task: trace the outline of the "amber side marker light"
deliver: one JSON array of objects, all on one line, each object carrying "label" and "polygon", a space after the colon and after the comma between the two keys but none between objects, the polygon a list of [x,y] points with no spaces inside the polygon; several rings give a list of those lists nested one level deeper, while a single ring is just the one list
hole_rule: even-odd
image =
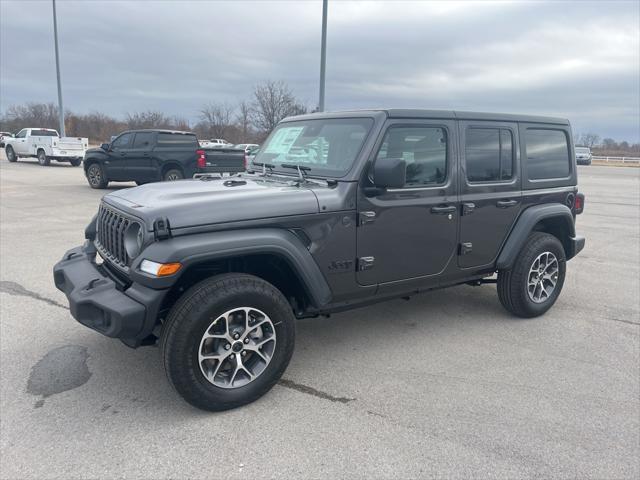
[{"label": "amber side marker light", "polygon": [[140,270],[151,275],[159,277],[172,275],[179,271],[182,265],[179,263],[169,263],[163,264],[144,259],[140,265]]}]

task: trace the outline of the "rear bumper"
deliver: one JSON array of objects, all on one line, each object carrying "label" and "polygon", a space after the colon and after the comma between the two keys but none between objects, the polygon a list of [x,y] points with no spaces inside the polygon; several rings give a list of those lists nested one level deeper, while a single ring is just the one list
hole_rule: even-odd
[{"label": "rear bumper", "polygon": [[578,235],[574,237],[569,239],[569,246],[567,254],[567,260],[572,258],[576,256],[580,251],[582,251],[585,245],[585,237]]},{"label": "rear bumper", "polygon": [[80,323],[107,336],[120,339],[129,346],[137,347],[151,334],[156,324],[159,308],[167,290],[155,290],[135,283],[126,288],[119,286],[106,272],[104,268],[95,264],[95,247],[88,241],[84,246],[72,249],[65,253],[64,258],[53,267],[55,286],[64,293],[68,299],[72,316]]}]

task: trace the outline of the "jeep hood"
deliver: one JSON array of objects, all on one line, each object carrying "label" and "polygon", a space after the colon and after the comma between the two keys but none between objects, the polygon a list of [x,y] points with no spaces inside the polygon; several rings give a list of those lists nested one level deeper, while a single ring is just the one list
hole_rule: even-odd
[{"label": "jeep hood", "polygon": [[106,195],[103,200],[107,203],[125,212],[142,219],[149,229],[157,218],[167,218],[172,229],[220,223],[283,216],[317,213],[319,210],[317,197],[311,189],[297,186],[292,182],[271,178],[226,177],[222,179],[192,180],[152,183],[134,188],[124,189]]}]

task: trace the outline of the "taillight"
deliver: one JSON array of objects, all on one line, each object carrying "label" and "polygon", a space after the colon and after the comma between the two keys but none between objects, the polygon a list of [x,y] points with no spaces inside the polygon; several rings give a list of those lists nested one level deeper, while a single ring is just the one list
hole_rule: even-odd
[{"label": "taillight", "polygon": [[205,168],[206,166],[206,154],[204,150],[198,150],[196,151],[197,157],[197,164],[198,168]]},{"label": "taillight", "polygon": [[579,192],[576,196],[574,205],[575,211],[576,214],[580,214],[583,213],[584,207],[584,203],[585,199],[584,194],[580,193]]}]

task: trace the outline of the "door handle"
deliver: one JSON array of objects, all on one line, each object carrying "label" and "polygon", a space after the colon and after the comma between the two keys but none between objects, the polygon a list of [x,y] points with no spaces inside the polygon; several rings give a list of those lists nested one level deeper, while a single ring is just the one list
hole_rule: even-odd
[{"label": "door handle", "polygon": [[454,206],[448,205],[446,206],[435,206],[431,208],[431,213],[442,215],[448,214],[456,212],[456,207]]},{"label": "door handle", "polygon": [[498,208],[508,208],[517,205],[519,202],[516,200],[498,200],[496,204]]},{"label": "door handle", "polygon": [[122,152],[121,151],[120,156],[124,156],[122,157],[126,156],[126,153],[124,152]]}]

